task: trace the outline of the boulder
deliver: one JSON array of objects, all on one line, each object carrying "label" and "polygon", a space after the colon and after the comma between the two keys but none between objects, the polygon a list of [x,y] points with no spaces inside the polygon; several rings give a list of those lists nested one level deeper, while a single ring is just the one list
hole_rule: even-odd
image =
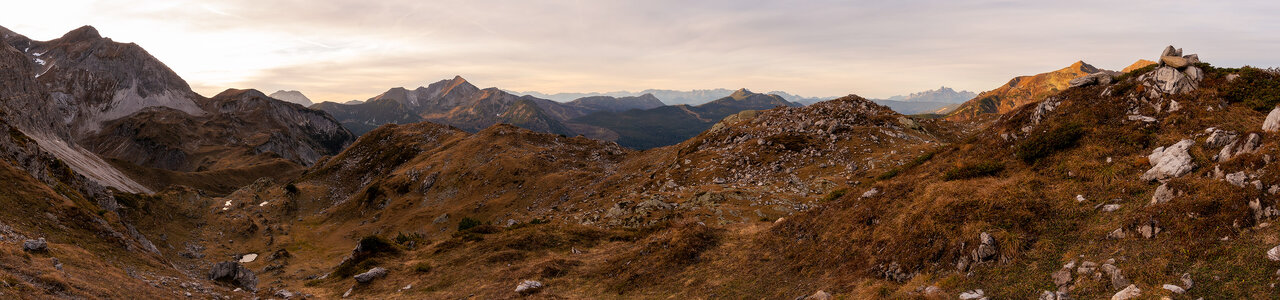
[{"label": "boulder", "polygon": [[531,294],[541,290],[544,286],[541,282],[532,280],[525,280],[518,284],[514,291],[520,294]]},{"label": "boulder", "polygon": [[1160,61],[1165,65],[1173,68],[1180,69],[1190,66],[1188,62],[1185,58],[1178,56],[1161,56]]},{"label": "boulder", "polygon": [[1073,79],[1069,83],[1069,87],[1076,87],[1094,85],[1096,84],[1101,85],[1106,85],[1111,83],[1115,75],[1106,71],[1101,71]]},{"label": "boulder", "polygon": [[1269,132],[1275,132],[1280,131],[1280,106],[1276,106],[1266,117],[1262,126],[1262,130]]},{"label": "boulder", "polygon": [[239,263],[235,261],[228,261],[215,264],[210,271],[209,280],[220,282],[243,288],[246,290],[256,291],[257,278],[255,274],[250,270],[244,267]]},{"label": "boulder", "polygon": [[1204,72],[1199,68],[1194,66],[1190,66],[1183,70],[1183,72],[1187,77],[1187,78],[1197,85],[1204,79]]},{"label": "boulder", "polygon": [[1193,287],[1194,283],[1189,273],[1184,273],[1181,277],[1180,279],[1185,289],[1189,289]]},{"label": "boulder", "polygon": [[1102,207],[1101,211],[1106,212],[1113,212],[1118,210],[1122,207],[1121,206],[1120,204],[1107,204],[1103,206]]},{"label": "boulder", "polygon": [[1182,57],[1186,59],[1189,64],[1193,64],[1193,65],[1201,62],[1197,54],[1190,54]]},{"label": "boulder", "polygon": [[384,268],[379,267],[375,267],[367,271],[367,272],[355,275],[354,278],[358,283],[365,284],[369,283],[388,274],[388,270]]},{"label": "boulder", "polygon": [[274,296],[277,297],[285,299],[290,299],[294,297],[293,293],[287,290],[281,290],[277,291]]},{"label": "boulder", "polygon": [[1195,166],[1192,158],[1188,152],[1188,149],[1195,144],[1194,140],[1186,139],[1167,147],[1161,147],[1154,150],[1152,154],[1148,156],[1149,163],[1152,167],[1141,176],[1141,179],[1145,181],[1164,180],[1182,176],[1190,172]]},{"label": "boulder", "polygon": [[29,252],[47,252],[48,249],[46,240],[43,238],[39,238],[34,240],[29,239],[24,241],[22,245],[22,250]]},{"label": "boulder", "polygon": [[1119,289],[1132,284],[1122,273],[1120,269],[1109,263],[1106,264],[1102,265],[1101,269],[1103,273],[1107,274],[1111,282],[1114,289]]},{"label": "boulder", "polygon": [[1280,261],[1280,246],[1277,246],[1267,251],[1267,258],[1273,261]]},{"label": "boulder", "polygon": [[1157,204],[1169,202],[1171,200],[1175,197],[1175,191],[1169,187],[1167,183],[1164,183],[1157,187],[1157,188],[1153,194],[1151,204]]},{"label": "boulder", "polygon": [[1159,227],[1159,223],[1153,219],[1139,226],[1137,230],[1142,236],[1143,238],[1150,239],[1155,237],[1163,230]]},{"label": "boulder", "polygon": [[1162,52],[1160,56],[1162,57],[1167,56],[1181,56],[1181,50],[1175,48],[1171,45],[1168,45]]},{"label": "boulder", "polygon": [[1084,275],[1093,273],[1097,268],[1097,263],[1090,261],[1083,261],[1080,265],[1076,270],[1078,274]]},{"label": "boulder", "polygon": [[1185,289],[1182,288],[1178,286],[1170,284],[1165,284],[1161,287],[1166,290],[1167,290],[1176,294],[1182,294],[1186,292]]},{"label": "boulder", "polygon": [[1040,300],[1067,300],[1071,299],[1066,293],[1062,292],[1043,291],[1038,298]]},{"label": "boulder", "polygon": [[1141,290],[1134,285],[1130,284],[1122,290],[1113,295],[1111,299],[1114,300],[1125,300],[1134,299],[1141,296]]},{"label": "boulder", "polygon": [[1210,128],[1205,130],[1210,135],[1205,139],[1206,147],[1210,148],[1214,148],[1226,146],[1231,143],[1236,141],[1238,134],[1234,132],[1214,128]]},{"label": "boulder", "polygon": [[1223,147],[1217,156],[1217,161],[1224,162],[1237,155],[1256,152],[1261,147],[1261,136],[1256,133],[1251,133],[1244,141],[1234,140]]},{"label": "boulder", "polygon": [[1166,66],[1157,69],[1149,73],[1141,75],[1139,79],[1146,87],[1150,88],[1155,92],[1166,94],[1176,94],[1193,91],[1197,88],[1196,82],[1189,77],[1183,72],[1175,68]]},{"label": "boulder", "polygon": [[987,261],[994,260],[997,256],[999,252],[999,246],[997,241],[989,234],[983,231],[980,235],[980,244],[974,254],[975,261]]},{"label": "boulder", "polygon": [[964,300],[970,300],[985,299],[985,292],[981,289],[976,289],[974,290],[966,291],[959,294],[959,299]]}]

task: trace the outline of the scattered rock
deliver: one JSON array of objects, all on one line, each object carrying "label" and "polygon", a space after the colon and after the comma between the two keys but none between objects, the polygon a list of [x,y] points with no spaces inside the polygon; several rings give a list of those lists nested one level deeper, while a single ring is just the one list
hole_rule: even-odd
[{"label": "scattered rock", "polygon": [[286,299],[290,299],[294,297],[293,293],[287,290],[282,289],[282,290],[277,291],[275,294],[276,297],[278,297]]},{"label": "scattered rock", "polygon": [[976,289],[964,292],[959,295],[959,299],[964,300],[968,300],[985,299],[985,292],[981,289]]},{"label": "scattered rock", "polygon": [[1156,189],[1153,195],[1152,199],[1151,204],[1156,204],[1165,203],[1171,200],[1175,197],[1175,192],[1169,187],[1167,183],[1163,183]]},{"label": "scattered rock", "polygon": [[1125,300],[1137,298],[1141,295],[1141,290],[1134,285],[1130,284],[1122,290],[1113,295],[1111,299],[1114,300]]},{"label": "scattered rock", "polygon": [[877,188],[873,188],[861,194],[861,198],[869,198],[874,197],[880,194],[880,192]]},{"label": "scattered rock", "polygon": [[1086,198],[1082,195],[1076,195],[1075,199],[1076,199],[1077,202],[1082,202],[1086,201]]},{"label": "scattered rock", "polygon": [[1141,179],[1145,181],[1164,180],[1181,176],[1190,172],[1195,166],[1192,158],[1188,152],[1188,149],[1195,144],[1194,140],[1186,139],[1168,147],[1160,147],[1154,150],[1152,154],[1148,156],[1149,162],[1152,167],[1141,176]]},{"label": "scattered rock", "polygon": [[1071,272],[1067,269],[1062,269],[1052,274],[1051,276],[1056,286],[1063,286],[1070,283],[1072,279]]},{"label": "scattered rock", "polygon": [[1182,288],[1178,286],[1170,284],[1163,284],[1162,288],[1170,291],[1176,294],[1181,294],[1185,293],[1185,289]]},{"label": "scattered rock", "polygon": [[1121,206],[1120,204],[1107,204],[1103,206],[1102,207],[1102,212],[1113,212],[1118,210],[1122,207]]},{"label": "scattered rock", "polygon": [[1107,238],[1108,239],[1123,239],[1127,236],[1123,229],[1124,228],[1118,228],[1108,233]]},{"label": "scattered rock", "polygon": [[1194,283],[1189,273],[1184,273],[1181,277],[1181,281],[1185,287],[1185,289],[1190,289],[1193,287],[1193,283]]},{"label": "scattered rock", "polygon": [[342,298],[346,298],[350,297],[354,289],[355,288],[349,288],[342,296]]},{"label": "scattered rock", "polygon": [[1077,269],[1077,274],[1090,274],[1094,272],[1097,268],[1097,264],[1093,262],[1089,261],[1083,261]]},{"label": "scattered rock", "polygon": [[22,247],[23,250],[29,252],[47,252],[48,249],[46,240],[43,238],[39,238],[34,240],[29,239],[24,241]]},{"label": "scattered rock", "polygon": [[1067,300],[1071,299],[1066,293],[1062,292],[1042,291],[1038,299],[1041,300]]},{"label": "scattered rock", "polygon": [[1119,269],[1112,264],[1108,263],[1109,264],[1104,264],[1101,268],[1104,273],[1108,275],[1114,289],[1119,289],[1132,284],[1122,273]]},{"label": "scattered rock", "polygon": [[216,263],[211,269],[208,279],[211,280],[234,285],[252,291],[256,291],[257,279],[255,274],[250,270],[244,267],[240,263],[233,261]]},{"label": "scattered rock", "polygon": [[250,253],[251,254],[246,254],[241,257],[239,261],[241,263],[247,263],[255,261],[258,256],[258,254]]},{"label": "scattered rock", "polygon": [[1162,231],[1162,229],[1159,225],[1158,221],[1153,219],[1139,226],[1137,230],[1144,238],[1149,239],[1156,237],[1156,235]]},{"label": "scattered rock", "polygon": [[384,268],[379,267],[375,267],[367,271],[367,272],[355,275],[354,278],[357,282],[362,284],[366,284],[374,280],[385,276],[388,274],[388,270]]},{"label": "scattered rock", "polygon": [[974,260],[980,262],[994,260],[999,252],[999,247],[998,243],[991,235],[986,232],[982,232],[980,235],[980,244],[974,253]]},{"label": "scattered rock", "polygon": [[1268,251],[1267,252],[1267,258],[1273,261],[1280,261],[1280,246],[1275,246],[1277,247],[1272,248]]},{"label": "scattered rock", "polygon": [[515,287],[515,292],[522,294],[530,294],[535,293],[543,288],[544,286],[541,282],[532,280],[525,280],[518,284],[516,288]]}]

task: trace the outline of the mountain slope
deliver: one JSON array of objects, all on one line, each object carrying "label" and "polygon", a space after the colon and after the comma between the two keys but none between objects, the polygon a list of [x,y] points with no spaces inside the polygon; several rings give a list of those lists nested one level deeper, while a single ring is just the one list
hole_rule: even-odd
[{"label": "mountain slope", "polygon": [[1004,85],[993,90],[984,92],[964,103],[946,117],[951,120],[965,120],[972,119],[984,114],[995,114],[1008,112],[1027,103],[1038,101],[1061,90],[1065,90],[1071,80],[1101,71],[1104,71],[1082,61],[1078,61],[1068,67],[1054,71],[1030,76],[1022,76],[1016,77]]},{"label": "mountain slope", "polygon": [[[93,27],[84,26],[51,41],[33,41],[4,28],[1,60],[14,68],[4,68],[5,76],[13,79],[1,95],[3,108],[16,118],[14,124],[40,144],[42,148],[69,163],[74,170],[100,183],[130,192],[146,192],[164,187],[153,182],[138,183],[137,177],[155,177],[159,173],[251,168],[266,161],[281,157],[298,169],[315,161],[319,156],[334,154],[354,138],[323,112],[289,105],[256,92],[255,97],[229,99],[204,97],[194,93],[183,79],[136,44],[122,44],[100,36]],[[132,169],[127,176],[120,168]]]},{"label": "mountain slope", "polygon": [[651,94],[645,94],[638,96],[619,97],[605,96],[595,96],[579,98],[565,104],[578,107],[590,111],[597,111],[618,112],[636,109],[645,110],[665,106],[663,102]]}]

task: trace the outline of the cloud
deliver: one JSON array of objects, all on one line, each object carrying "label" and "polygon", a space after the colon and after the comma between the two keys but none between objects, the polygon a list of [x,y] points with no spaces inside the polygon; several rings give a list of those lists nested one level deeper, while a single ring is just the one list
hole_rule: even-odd
[{"label": "cloud", "polygon": [[[1273,33],[1280,30],[1280,22],[1270,16],[1280,8],[1274,1],[1230,2],[1083,1],[1069,2],[977,1],[586,1],[398,0],[262,1],[236,0],[120,1],[104,2],[53,0],[0,12],[3,25],[34,37],[54,37],[87,21],[106,36],[141,44],[207,95],[229,87],[300,90],[319,100],[365,99],[395,86],[415,87],[459,74],[479,85],[548,92],[749,87],[758,90],[782,90],[808,96],[859,94],[876,98],[945,86],[978,91],[996,87],[1012,77],[1054,70],[1081,59],[1103,68],[1119,69],[1139,58],[1152,59],[1165,44],[1176,44],[1217,65],[1280,65],[1273,55],[1280,45]],[[21,13],[62,6],[57,15]]]}]

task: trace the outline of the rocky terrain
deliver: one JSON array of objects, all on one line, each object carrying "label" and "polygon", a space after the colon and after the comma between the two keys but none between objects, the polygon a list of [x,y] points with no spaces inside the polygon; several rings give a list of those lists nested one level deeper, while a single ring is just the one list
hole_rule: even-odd
[{"label": "rocky terrain", "polygon": [[[1017,79],[966,104],[968,115],[949,119],[917,119],[853,94],[803,107],[777,96],[741,90],[708,104],[621,110],[617,99],[598,98],[567,105],[472,86],[460,77],[413,90],[394,89],[362,104],[312,110],[248,89],[231,89],[209,98],[192,93],[186,84],[135,45],[114,43],[83,27],[55,41],[37,42],[0,29],[0,131],[0,175],[7,186],[0,193],[0,298],[429,299],[771,298],[796,299],[924,298],[929,299],[1268,299],[1280,291],[1279,165],[1270,165],[1280,152],[1280,69],[1215,67],[1174,46],[1124,72],[1104,71],[1079,62],[1065,70]],[[647,132],[672,129],[702,126],[683,140],[641,151],[624,144],[626,124]],[[573,135],[584,128],[575,123],[619,133],[618,142]],[[370,126],[358,139],[342,126],[350,122]],[[370,117],[368,105],[383,105],[395,113]],[[585,122],[594,114],[634,123]],[[641,121],[640,115],[663,113],[661,122]]]},{"label": "rocky terrain", "polygon": [[[226,192],[266,174],[300,170],[322,156],[335,154],[355,138],[325,113],[270,98],[257,91],[228,91],[212,98],[206,98],[193,92],[186,82],[136,44],[122,44],[100,36],[93,27],[84,26],[52,41],[35,41],[2,28],[6,80],[3,105],[16,127],[50,153],[60,158],[74,170],[99,183],[127,192],[150,192],[175,183],[194,185]],[[217,179],[213,185],[203,177],[237,175],[238,179]],[[271,171],[261,167],[273,164]]]}]

